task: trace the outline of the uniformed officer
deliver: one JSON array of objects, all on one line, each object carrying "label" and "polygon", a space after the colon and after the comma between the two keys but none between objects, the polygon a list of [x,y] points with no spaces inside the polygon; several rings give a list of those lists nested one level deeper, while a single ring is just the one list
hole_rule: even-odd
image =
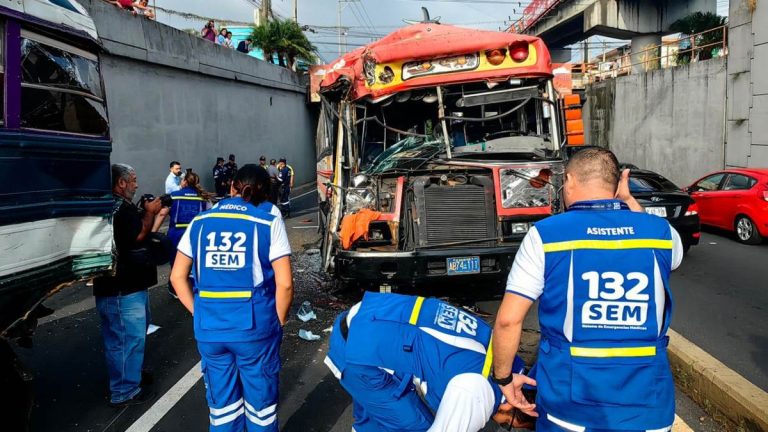
[{"label": "uniformed officer", "polygon": [[277,168],[278,168],[279,198],[279,207],[283,216],[286,217],[290,217],[290,194],[294,181],[294,175],[293,168],[287,164],[287,160],[285,158],[281,158],[278,163]]},{"label": "uniformed officer", "polygon": [[[238,170],[231,188],[232,198],[224,200],[215,208],[202,213],[193,220],[181,240],[171,279],[181,302],[194,315],[194,330],[201,356],[210,414],[210,431],[277,431],[278,376],[280,368],[279,351],[283,324],[286,320],[293,294],[289,244],[282,219],[256,208],[267,196],[269,180],[265,169],[249,163]],[[194,268],[195,282],[194,292],[188,280],[188,273]]]},{"label": "uniformed officer", "polygon": [[224,163],[224,159],[222,157],[218,157],[216,163],[212,169],[212,173],[214,180],[215,189],[217,197],[224,197],[229,189],[228,180],[226,170]]},{"label": "uniformed officer", "polygon": [[[181,189],[170,194],[172,203],[169,214],[170,215],[169,226],[167,236],[174,246],[170,259],[170,266],[173,267],[176,255],[176,248],[180,241],[183,234],[191,222],[196,216],[211,207],[207,194],[200,185],[200,180],[198,175],[192,171],[188,171],[180,183]],[[176,295],[169,278],[168,289],[170,294],[175,297]]]},{"label": "uniformed officer", "polygon": [[[479,431],[491,418],[505,426],[512,424],[514,417],[511,407],[503,402],[499,386],[488,381],[492,357],[490,326],[470,313],[437,299],[368,292],[361,301],[336,319],[331,335],[329,351],[325,363],[353,399],[354,432],[408,431]],[[515,370],[520,373],[524,367],[522,360],[515,357]]]},{"label": "uniformed officer", "polygon": [[[538,390],[536,401],[537,431],[669,431],[673,422],[675,409],[673,382],[666,351],[672,306],[669,278],[670,272],[679,266],[683,255],[680,237],[665,219],[646,214],[629,192],[629,171],[620,172],[616,158],[609,150],[589,147],[575,154],[566,167],[563,194],[568,211],[537,223],[523,240],[507,282],[506,293],[498,313],[493,336],[495,380],[502,384],[517,381],[510,367],[519,343],[523,320],[532,303],[538,299],[541,336],[536,375]],[[523,402],[518,394],[508,386],[501,388],[513,406]]]}]

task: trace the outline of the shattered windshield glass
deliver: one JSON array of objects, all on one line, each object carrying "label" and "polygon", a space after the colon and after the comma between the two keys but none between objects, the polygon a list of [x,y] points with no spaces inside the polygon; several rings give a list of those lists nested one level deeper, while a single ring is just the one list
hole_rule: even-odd
[{"label": "shattered windshield glass", "polygon": [[444,147],[444,142],[440,140],[427,140],[422,137],[417,137],[411,136],[399,141],[377,156],[366,170],[365,173],[370,174],[379,174],[390,170],[401,169],[416,169],[443,151]]}]

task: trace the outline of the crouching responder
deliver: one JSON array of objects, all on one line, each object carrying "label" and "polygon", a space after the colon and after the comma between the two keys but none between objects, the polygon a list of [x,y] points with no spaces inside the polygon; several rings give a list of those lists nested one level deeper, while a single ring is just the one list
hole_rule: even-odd
[{"label": "crouching responder", "polygon": [[[491,418],[505,427],[522,427],[525,416],[504,401],[499,385],[490,380],[492,357],[490,326],[466,311],[436,299],[392,294],[366,293],[362,301],[337,317],[333,327],[326,364],[353,399],[354,432],[412,431],[479,431]],[[535,381],[519,374],[517,391],[521,392],[523,384],[535,385]],[[515,370],[522,373],[524,362],[515,357]],[[535,407],[527,402],[522,411],[532,413]]]}]

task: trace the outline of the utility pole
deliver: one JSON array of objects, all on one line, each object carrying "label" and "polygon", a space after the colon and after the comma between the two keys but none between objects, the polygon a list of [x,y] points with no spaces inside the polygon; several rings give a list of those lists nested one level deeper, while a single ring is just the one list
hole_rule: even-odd
[{"label": "utility pole", "polygon": [[341,19],[342,19],[342,12],[346,5],[347,4],[356,2],[361,0],[338,0],[338,36],[339,56],[341,56],[344,51],[346,51],[346,36],[344,33],[345,39],[344,37],[344,42],[342,45],[342,39],[343,31]]},{"label": "utility pole", "polygon": [[259,24],[261,25],[266,24],[271,14],[271,0],[262,0],[260,13],[259,20]]},{"label": "utility pole", "polygon": [[298,22],[298,0],[293,0],[293,18],[295,22]]}]

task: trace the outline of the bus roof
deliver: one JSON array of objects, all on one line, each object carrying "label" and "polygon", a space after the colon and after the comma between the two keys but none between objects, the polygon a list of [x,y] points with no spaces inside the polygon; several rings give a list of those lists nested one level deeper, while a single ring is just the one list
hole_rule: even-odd
[{"label": "bus roof", "polygon": [[[399,29],[379,40],[350,52],[321,69],[320,92],[330,91],[346,83],[352,84],[350,98],[357,99],[365,97],[376,98],[411,89],[476,81],[502,81],[510,78],[535,77],[552,77],[552,71],[550,54],[542,40],[536,37],[511,33],[472,29],[434,23],[420,23]],[[489,63],[488,56],[492,50],[503,50],[503,63]],[[511,56],[512,46],[527,49],[527,56],[523,59],[512,60]]]},{"label": "bus roof", "polygon": [[[23,2],[6,2],[5,6],[15,11],[20,19],[38,23],[44,23],[53,28],[69,33],[90,38],[94,40],[98,39],[95,24],[85,8],[75,0],[23,0]],[[14,15],[12,12],[7,14]]]}]

